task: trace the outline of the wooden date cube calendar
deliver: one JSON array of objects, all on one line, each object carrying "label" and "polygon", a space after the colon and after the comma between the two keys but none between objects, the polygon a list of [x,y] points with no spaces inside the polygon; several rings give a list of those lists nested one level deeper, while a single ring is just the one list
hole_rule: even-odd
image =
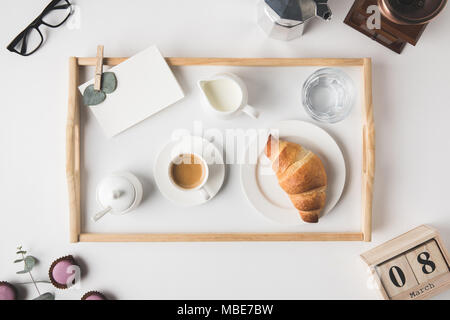
[{"label": "wooden date cube calendar", "polygon": [[437,231],[429,226],[422,225],[369,251],[362,254],[361,257],[368,265],[380,292],[383,298],[387,300],[406,300],[425,299],[444,291],[450,288],[450,262],[449,255]]}]

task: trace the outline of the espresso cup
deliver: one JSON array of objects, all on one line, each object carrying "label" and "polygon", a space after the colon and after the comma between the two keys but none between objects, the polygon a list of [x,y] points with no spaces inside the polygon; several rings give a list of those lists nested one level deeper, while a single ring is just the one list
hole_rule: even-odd
[{"label": "espresso cup", "polygon": [[207,189],[206,185],[209,175],[209,168],[205,159],[197,153],[189,152],[181,153],[174,157],[169,164],[168,169],[168,176],[173,186],[182,191],[189,192],[197,191],[201,193],[205,200],[211,199],[211,192]]}]

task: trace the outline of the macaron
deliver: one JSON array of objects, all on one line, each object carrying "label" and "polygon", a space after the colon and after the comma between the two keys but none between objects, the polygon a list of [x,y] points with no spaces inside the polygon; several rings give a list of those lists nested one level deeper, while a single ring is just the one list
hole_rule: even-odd
[{"label": "macaron", "polygon": [[55,287],[61,289],[66,289],[73,284],[69,284],[70,280],[73,276],[76,270],[72,267],[78,267],[78,266],[74,258],[70,255],[63,257],[59,258],[52,263],[49,270],[49,276],[50,280]]},{"label": "macaron", "polygon": [[7,282],[1,281],[0,282],[0,300],[16,300],[17,298],[17,292],[14,286]]},{"label": "macaron", "polygon": [[95,291],[90,291],[86,293],[85,293],[81,299],[82,300],[107,300],[107,299],[102,293]]}]

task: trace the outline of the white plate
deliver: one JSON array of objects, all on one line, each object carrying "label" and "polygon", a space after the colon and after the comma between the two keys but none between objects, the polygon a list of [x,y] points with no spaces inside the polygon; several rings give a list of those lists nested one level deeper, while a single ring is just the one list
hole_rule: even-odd
[{"label": "white plate", "polygon": [[[216,146],[210,142],[200,137],[192,136],[186,136],[175,141],[171,141],[161,150],[156,159],[154,167],[154,173],[155,181],[161,193],[168,199],[179,205],[186,206],[192,206],[204,203],[212,199],[219,191],[223,183],[225,175],[225,167],[222,154]],[[168,167],[171,161],[176,155],[180,153],[180,149],[184,153],[189,151],[202,155],[208,164],[209,170],[209,177],[206,185],[211,193],[209,200],[205,200],[200,190],[196,190],[182,191],[172,185],[168,175]]]},{"label": "white plate", "polygon": [[[245,152],[245,158],[241,168],[241,182],[245,195],[253,206],[268,219],[287,225],[296,225],[304,223],[287,195],[278,184],[277,178],[271,167],[271,163],[264,154],[264,148],[267,141],[269,129],[251,142]],[[344,158],[340,149],[332,137],[325,131],[319,127],[310,123],[296,120],[280,122],[271,127],[270,132],[284,139],[301,145],[318,155],[323,163],[328,177],[327,197],[325,207],[321,214],[321,218],[333,209],[339,200],[345,184],[346,171]]]}]

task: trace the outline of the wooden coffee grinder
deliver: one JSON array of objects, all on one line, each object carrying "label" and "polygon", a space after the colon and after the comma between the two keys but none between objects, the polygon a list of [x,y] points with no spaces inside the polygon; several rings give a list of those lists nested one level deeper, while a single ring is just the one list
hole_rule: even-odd
[{"label": "wooden coffee grinder", "polygon": [[[400,54],[407,42],[415,46],[430,20],[436,17],[446,5],[447,0],[356,0],[350,10],[344,21],[348,25],[390,49]],[[373,9],[375,5],[380,14],[380,24],[379,28],[373,28],[368,23],[369,16],[376,14]]]}]

